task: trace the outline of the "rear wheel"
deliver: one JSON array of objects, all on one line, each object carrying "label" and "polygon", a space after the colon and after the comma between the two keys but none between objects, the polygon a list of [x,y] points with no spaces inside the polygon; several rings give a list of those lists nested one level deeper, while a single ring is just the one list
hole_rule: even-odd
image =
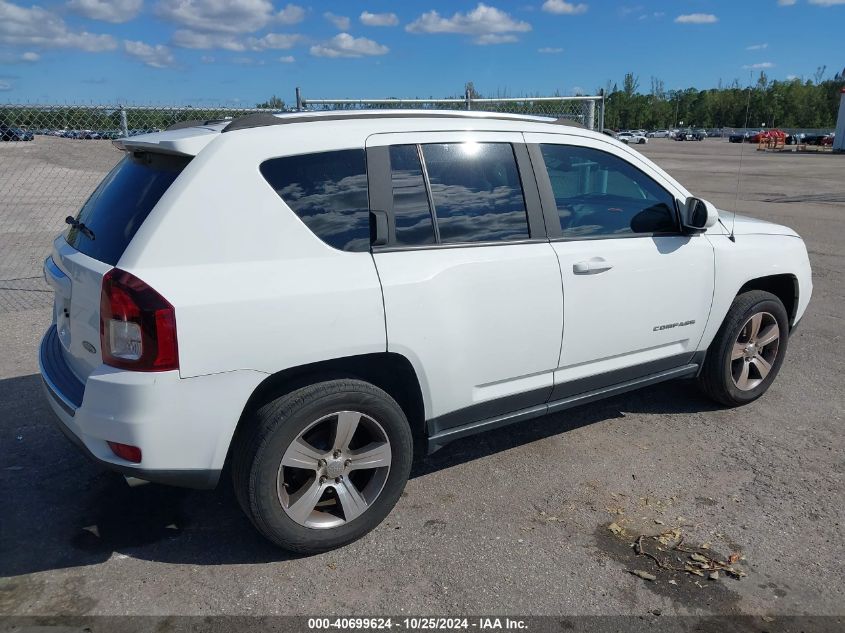
[{"label": "rear wheel", "polygon": [[788,340],[788,317],[782,302],[774,295],[765,291],[754,290],[739,295],[734,301],[722,325],[708,351],[699,381],[704,392],[715,400],[728,406],[736,406],[748,403],[763,395],[775,379],[785,356]]},{"label": "rear wheel", "polygon": [[368,383],[355,380],[335,380],[310,385],[279,398],[259,409],[235,447],[233,458],[233,480],[240,504],[259,531],[275,544],[299,553],[315,553],[341,546],[359,538],[377,526],[395,505],[409,476],[413,452],[411,433],[406,417],[396,402],[385,392]]}]

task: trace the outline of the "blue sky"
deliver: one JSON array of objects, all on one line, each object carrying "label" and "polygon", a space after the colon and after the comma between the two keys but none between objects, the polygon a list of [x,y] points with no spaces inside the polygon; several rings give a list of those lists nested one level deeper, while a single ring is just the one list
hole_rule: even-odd
[{"label": "blue sky", "polygon": [[274,93],[291,104],[297,84],[310,98],[421,97],[458,94],[469,79],[485,96],[592,92],[631,71],[639,76],[641,89],[647,90],[652,76],[664,80],[666,88],[709,87],[739,79],[744,85],[763,68],[771,78],[812,77],[818,66],[826,65],[828,77],[845,67],[845,0],[698,0],[634,1],[594,0],[439,1],[291,2],[276,0],[37,0],[0,0],[0,102],[121,102],[175,104],[238,103],[251,106]]}]

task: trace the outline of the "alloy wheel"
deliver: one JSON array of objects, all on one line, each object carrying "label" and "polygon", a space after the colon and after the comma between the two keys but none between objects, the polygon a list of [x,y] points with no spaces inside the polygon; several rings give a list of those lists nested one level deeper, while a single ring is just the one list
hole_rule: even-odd
[{"label": "alloy wheel", "polygon": [[353,411],[340,411],[322,417],[307,426],[286,449],[279,466],[277,478],[277,494],[282,507],[288,516],[297,523],[308,528],[323,529],[338,527],[352,521],[366,511],[380,495],[388,478],[391,462],[391,446],[387,434],[377,421],[364,413]]},{"label": "alloy wheel", "polygon": [[768,312],[761,312],[753,315],[747,320],[741,329],[733,345],[730,358],[732,379],[736,387],[742,391],[749,391],[760,385],[766,378],[771,371],[779,350],[780,334],[778,323],[774,316]]}]

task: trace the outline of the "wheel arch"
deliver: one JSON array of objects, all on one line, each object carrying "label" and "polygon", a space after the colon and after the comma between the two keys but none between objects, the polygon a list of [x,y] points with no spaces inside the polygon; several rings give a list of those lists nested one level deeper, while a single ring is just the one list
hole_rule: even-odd
[{"label": "wheel arch", "polygon": [[762,290],[775,295],[781,300],[787,312],[790,330],[794,325],[799,303],[799,283],[796,275],[785,273],[754,278],[744,283],[738,291],[737,295],[753,290]]},{"label": "wheel arch", "polygon": [[229,454],[237,441],[239,432],[248,424],[252,413],[265,404],[287,393],[312,383],[344,378],[361,380],[372,384],[388,393],[402,408],[410,424],[416,446],[422,447],[425,430],[425,408],[420,380],[411,362],[399,353],[381,352],[321,361],[284,369],[268,376],[253,390],[240,416],[230,443]]}]

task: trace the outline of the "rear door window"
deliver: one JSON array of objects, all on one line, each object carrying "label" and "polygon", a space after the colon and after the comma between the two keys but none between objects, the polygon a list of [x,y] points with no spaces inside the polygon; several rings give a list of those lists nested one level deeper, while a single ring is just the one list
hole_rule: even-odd
[{"label": "rear door window", "polygon": [[364,149],[351,149],[270,159],[261,164],[260,171],[264,178],[282,199],[306,225],[309,229],[328,245],[343,251],[368,251],[370,246],[370,230],[368,192]]},{"label": "rear door window", "polygon": [[136,152],[125,156],[103,180],[78,213],[76,219],[85,226],[87,230],[71,227],[65,236],[68,244],[82,253],[107,264],[116,265],[134,235],[163,195],[190,161],[190,157],[184,157],[145,152]]},{"label": "rear door window", "polygon": [[522,187],[512,146],[508,143],[465,142],[421,145],[434,205],[440,241],[444,243],[511,241],[529,238],[529,229]]},{"label": "rear door window", "polygon": [[390,146],[391,179],[396,240],[396,245],[418,245],[431,244],[436,242],[434,225],[417,145]]}]

